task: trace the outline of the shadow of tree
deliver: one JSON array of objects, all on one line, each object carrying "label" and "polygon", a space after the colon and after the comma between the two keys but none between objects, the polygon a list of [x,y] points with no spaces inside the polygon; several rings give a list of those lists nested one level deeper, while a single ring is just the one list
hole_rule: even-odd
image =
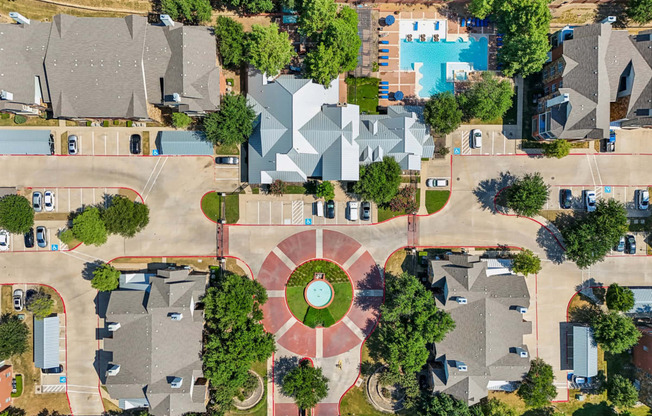
[{"label": "shadow of tree", "polygon": [[629,18],[626,12],[626,2],[608,2],[604,3],[599,3],[597,8],[595,17],[594,22],[600,22],[609,16],[613,16],[616,17],[616,21],[612,25],[613,27],[621,29],[625,29],[629,22]]},{"label": "shadow of tree", "polygon": [[84,268],[82,271],[82,276],[84,279],[89,281],[92,280],[94,271],[99,268],[102,264],[104,264],[101,260],[97,260],[93,262],[88,262],[84,264]]},{"label": "shadow of tree", "polygon": [[536,240],[539,246],[544,249],[545,255],[546,253],[546,258],[556,264],[560,264],[565,260],[564,250],[560,247],[559,243],[555,237],[550,231],[543,227],[540,227],[538,231]]},{"label": "shadow of tree", "polygon": [[[375,291],[379,290],[383,291],[383,280],[381,275],[379,265],[374,264],[365,274],[363,279],[354,283],[354,291],[360,291],[371,290]],[[374,308],[376,311],[382,302],[382,296],[355,296],[354,301],[356,306],[360,308],[364,311],[367,311]]]},{"label": "shadow of tree", "polygon": [[274,373],[273,375],[275,383],[282,386],[283,379],[288,372],[299,365],[299,358],[295,356],[283,356],[278,358],[277,358],[274,364]]},{"label": "shadow of tree", "polygon": [[494,204],[494,200],[500,190],[512,185],[516,177],[508,171],[506,172],[501,172],[498,178],[494,178],[481,181],[473,191],[473,193],[484,210],[488,210],[495,214],[496,212],[506,213],[507,209],[496,204]]},{"label": "shadow of tree", "polygon": [[[591,289],[594,297],[596,298],[599,304],[604,303],[605,299],[606,291],[607,290],[603,287],[605,283],[597,281],[593,278],[590,278],[579,284],[575,287],[576,292],[580,292],[586,289]],[[592,302],[596,301],[590,297],[580,293],[580,296],[586,300]]]}]

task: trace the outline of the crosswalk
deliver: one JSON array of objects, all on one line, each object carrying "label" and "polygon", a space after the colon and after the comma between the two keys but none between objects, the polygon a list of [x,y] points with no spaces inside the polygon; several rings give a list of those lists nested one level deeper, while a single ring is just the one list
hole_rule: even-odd
[{"label": "crosswalk", "polygon": [[41,392],[44,393],[60,393],[65,392],[66,388],[65,384],[59,384],[57,385],[42,385],[41,388]]}]

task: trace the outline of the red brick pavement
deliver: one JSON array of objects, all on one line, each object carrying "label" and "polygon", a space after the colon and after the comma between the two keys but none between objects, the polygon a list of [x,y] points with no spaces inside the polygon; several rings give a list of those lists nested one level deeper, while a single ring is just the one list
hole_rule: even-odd
[{"label": "red brick pavement", "polygon": [[355,240],[339,232],[324,230],[323,233],[323,254],[324,258],[332,260],[342,265],[358,250],[361,245]]},{"label": "red brick pavement", "polygon": [[277,341],[281,346],[294,353],[301,356],[315,357],[316,353],[316,337],[315,330],[306,326],[299,322],[297,322]]},{"label": "red brick pavement", "polygon": [[263,323],[266,330],[271,333],[276,333],[292,316],[287,307],[285,297],[271,297],[261,308],[264,314]]},{"label": "red brick pavement", "polygon": [[268,290],[285,290],[285,285],[292,271],[285,264],[276,254],[270,253],[265,260],[260,270],[256,279]]},{"label": "red brick pavement", "polygon": [[348,270],[349,275],[353,281],[354,290],[368,289],[377,290],[383,290],[383,285],[380,273],[374,260],[367,250]]},{"label": "red brick pavement", "polygon": [[274,406],[274,412],[275,416],[299,416],[299,410],[295,403],[276,403]]},{"label": "red brick pavement", "polygon": [[373,329],[377,320],[379,317],[379,309],[383,299],[382,297],[357,297],[348,314],[349,319],[365,333],[365,335],[369,335]]},{"label": "red brick pavement", "polygon": [[344,322],[341,322],[323,330],[323,357],[331,357],[349,351],[361,342],[360,338],[348,328]]},{"label": "red brick pavement", "polygon": [[339,403],[318,403],[316,407],[314,412],[315,416],[339,416]]},{"label": "red brick pavement", "polygon": [[304,231],[287,238],[278,245],[278,248],[286,254],[288,258],[294,262],[297,265],[315,257],[316,253],[316,230],[311,230],[309,231]]}]

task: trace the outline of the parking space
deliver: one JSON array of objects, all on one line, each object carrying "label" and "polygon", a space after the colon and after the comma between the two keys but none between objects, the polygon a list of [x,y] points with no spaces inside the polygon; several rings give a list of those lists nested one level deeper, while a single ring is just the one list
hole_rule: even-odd
[{"label": "parking space", "polygon": [[453,142],[453,149],[451,149],[454,154],[469,155],[504,155],[515,154],[518,143],[518,140],[509,139],[497,128],[500,126],[481,126],[474,128],[482,133],[481,147],[476,147],[472,146],[470,133],[473,129],[466,125],[464,129],[459,129],[452,134]]},{"label": "parking space", "polygon": [[109,130],[86,129],[82,130],[72,130],[68,131],[68,136],[75,135],[78,137],[78,155],[117,155],[126,156],[131,155],[130,150],[130,139],[132,132],[117,130]]},{"label": "parking space", "polygon": [[244,202],[245,213],[244,217],[241,217],[241,222],[247,224],[273,224],[296,225],[318,225],[341,224],[369,224],[377,219],[377,210],[372,203],[372,221],[362,221],[360,218],[360,203],[358,200],[358,219],[354,221],[347,220],[347,205],[348,201],[335,201],[335,218],[330,219],[317,215],[315,202],[300,200],[257,200],[248,200]]},{"label": "parking space", "polygon": [[561,209],[560,204],[560,193],[561,189],[570,189],[572,193],[572,202],[571,209],[578,210],[584,210],[585,206],[583,198],[583,191],[595,191],[597,198],[614,199],[619,201],[625,205],[629,218],[638,218],[649,217],[652,213],[650,210],[639,210],[636,199],[637,191],[646,189],[638,187],[616,186],[604,185],[606,186],[593,186],[589,187],[573,186],[551,186],[550,191],[550,197],[544,209],[549,210],[554,210]]}]

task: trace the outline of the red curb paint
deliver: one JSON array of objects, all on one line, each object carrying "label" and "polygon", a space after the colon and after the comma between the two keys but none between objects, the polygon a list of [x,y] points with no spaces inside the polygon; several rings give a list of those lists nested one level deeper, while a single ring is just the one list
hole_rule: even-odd
[{"label": "red curb paint", "polygon": [[218,193],[215,191],[209,191],[202,195],[202,196],[200,200],[200,209],[203,215],[210,221],[215,224],[217,224],[218,223],[214,220],[208,217],[202,208],[203,199],[209,194],[214,193]]}]

